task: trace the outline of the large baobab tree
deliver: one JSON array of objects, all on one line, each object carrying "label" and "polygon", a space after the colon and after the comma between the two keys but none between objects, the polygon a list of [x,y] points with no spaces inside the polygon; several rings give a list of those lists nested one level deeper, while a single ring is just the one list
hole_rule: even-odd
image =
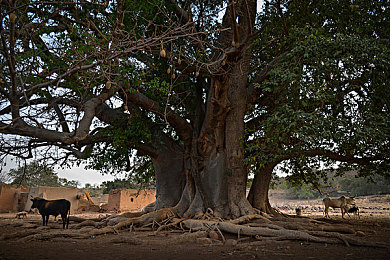
[{"label": "large baobab tree", "polygon": [[[308,2],[303,9],[297,6],[299,1],[267,1],[261,6],[254,0],[215,1],[142,1],[95,1],[79,3],[52,3],[1,1],[1,91],[0,126],[2,155],[49,158],[56,162],[66,162],[73,157],[88,159],[95,169],[130,170],[135,166],[131,158],[137,150],[136,164],[149,158],[154,167],[157,189],[155,209],[170,207],[176,214],[189,217],[202,215],[208,208],[217,217],[232,218],[253,213],[258,209],[272,213],[268,200],[268,188],[274,168],[278,163],[311,158],[349,163],[386,169],[388,160],[388,104],[385,65],[389,62],[387,35],[367,27],[374,26],[358,20],[352,25],[339,18],[342,11],[348,20],[356,10],[344,4],[341,9],[328,12],[326,3]],[[256,173],[248,200],[245,193],[249,172]],[[372,13],[361,11],[371,9],[381,13],[381,2],[358,10],[371,17]],[[366,131],[376,127],[382,129],[361,141]],[[357,36],[350,30],[356,24],[363,33]],[[377,16],[376,22],[384,18]]]}]

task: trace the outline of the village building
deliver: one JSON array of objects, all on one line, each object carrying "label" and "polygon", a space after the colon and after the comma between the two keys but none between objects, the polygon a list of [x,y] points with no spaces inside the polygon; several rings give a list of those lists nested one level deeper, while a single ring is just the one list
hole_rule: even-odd
[{"label": "village building", "polygon": [[15,185],[7,184],[0,184],[0,212],[12,212],[19,211],[23,210],[27,201],[29,188]]},{"label": "village building", "polygon": [[31,199],[37,197],[49,200],[66,199],[71,202],[71,214],[85,212],[108,212],[112,211],[116,212],[135,211],[139,211],[149,204],[155,201],[155,190],[121,189],[117,189],[111,190],[109,194],[104,194],[100,197],[91,197],[87,191],[83,189],[78,189],[74,187],[54,187],[42,186],[26,188],[8,184],[0,184],[0,212],[16,212],[25,211],[29,212],[31,209],[32,203]]},{"label": "village building", "polygon": [[110,191],[108,199],[107,210],[110,211],[124,212],[125,211],[140,211],[144,207],[149,204],[155,201],[156,197],[155,190],[145,190],[131,189],[127,189],[121,188],[123,189],[115,189]]}]

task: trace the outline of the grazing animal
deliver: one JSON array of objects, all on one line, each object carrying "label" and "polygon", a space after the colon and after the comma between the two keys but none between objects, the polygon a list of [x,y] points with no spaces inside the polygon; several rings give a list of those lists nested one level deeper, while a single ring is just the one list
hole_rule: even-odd
[{"label": "grazing animal", "polygon": [[350,216],[349,213],[354,214],[355,219],[356,218],[359,218],[360,219],[359,207],[354,204],[352,205],[350,206],[352,207],[348,207],[347,206],[346,211],[348,215],[349,216]]},{"label": "grazing animal", "polygon": [[16,213],[16,214],[15,218],[22,219],[23,218],[27,218],[27,212],[25,211],[20,212]]},{"label": "grazing animal", "polygon": [[339,208],[341,209],[342,217],[344,220],[344,215],[346,211],[346,207],[349,205],[353,205],[356,204],[354,197],[346,198],[348,197],[342,196],[340,198],[336,199],[325,198],[324,197],[323,202],[325,206],[324,211],[325,218],[326,217],[330,218],[328,213],[329,209],[329,207],[335,208]]},{"label": "grazing animal", "polygon": [[34,203],[31,207],[32,208],[37,208],[39,212],[42,216],[43,224],[43,226],[48,225],[49,214],[50,215],[57,217],[60,213],[61,215],[63,225],[63,229],[65,229],[65,223],[67,229],[69,224],[70,210],[71,204],[68,200],[64,199],[52,200],[47,200],[40,198],[35,198],[30,200]]}]

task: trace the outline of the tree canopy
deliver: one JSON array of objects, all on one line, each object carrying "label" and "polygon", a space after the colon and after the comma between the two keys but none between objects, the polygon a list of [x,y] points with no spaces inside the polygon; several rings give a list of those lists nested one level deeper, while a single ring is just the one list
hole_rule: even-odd
[{"label": "tree canopy", "polygon": [[[274,213],[268,202],[268,188],[275,166],[281,165],[298,180],[308,183],[319,183],[319,177],[327,177],[322,168],[337,167],[340,171],[351,167],[359,169],[362,175],[378,174],[389,176],[390,105],[389,70],[389,1],[340,1],[278,0],[263,1],[261,5],[256,1],[132,1],[46,2],[1,1],[0,112],[0,156],[14,155],[24,158],[34,157],[60,164],[68,164],[77,159],[89,159],[90,167],[107,172],[128,171],[144,180],[155,174],[157,194],[155,209],[173,207],[179,215],[194,216],[210,208],[217,217],[237,217],[261,210]],[[249,173],[255,174],[247,200],[246,185]]]}]

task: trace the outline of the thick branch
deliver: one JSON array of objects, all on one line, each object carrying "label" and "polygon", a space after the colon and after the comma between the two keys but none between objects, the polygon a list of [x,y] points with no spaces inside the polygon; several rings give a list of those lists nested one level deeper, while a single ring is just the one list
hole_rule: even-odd
[{"label": "thick branch", "polygon": [[186,120],[175,113],[169,108],[163,108],[155,101],[150,99],[142,94],[138,92],[133,90],[127,94],[128,101],[132,102],[137,105],[154,113],[165,118],[168,123],[177,131],[182,140],[186,143],[190,142],[192,134],[192,128]]}]

